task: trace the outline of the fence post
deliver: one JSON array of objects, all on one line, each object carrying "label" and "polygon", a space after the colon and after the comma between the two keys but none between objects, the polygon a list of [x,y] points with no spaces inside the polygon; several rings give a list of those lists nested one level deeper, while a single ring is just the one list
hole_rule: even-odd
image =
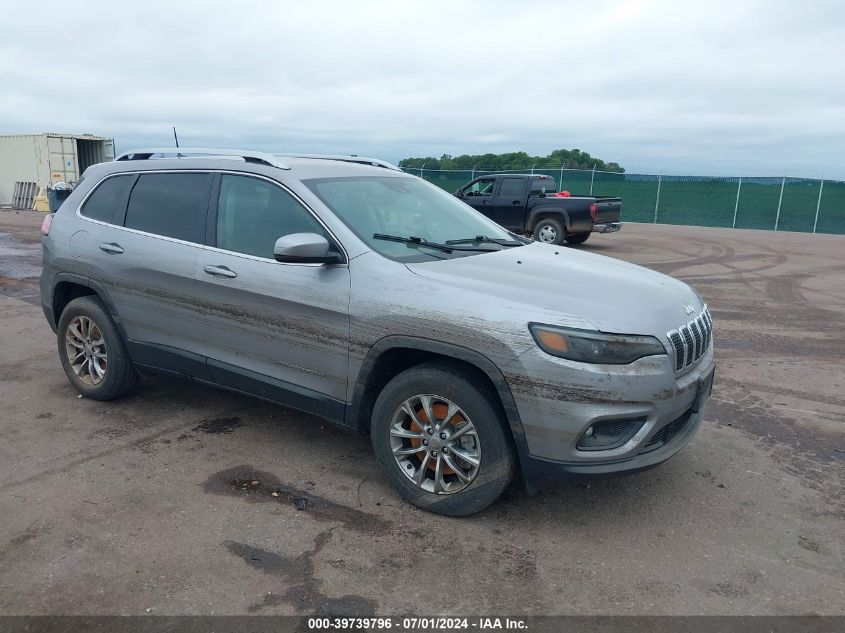
[{"label": "fence post", "polygon": [[563,182],[564,164],[562,164],[560,168],[560,180],[558,184],[558,187],[559,191],[563,191]]},{"label": "fence post", "polygon": [[475,176],[476,165],[474,165],[472,169],[471,181],[472,180],[474,180]]},{"label": "fence post", "polygon": [[423,178],[424,180],[424,170],[425,164],[424,162],[422,166],[420,169],[420,178]]},{"label": "fence post", "polygon": [[533,176],[534,172],[534,169],[536,165],[537,164],[533,164],[531,169],[531,173]]},{"label": "fence post", "polygon": [[781,189],[776,217],[774,231],[778,230],[780,211],[781,213],[782,200],[784,191],[785,183],[785,174],[782,179],[782,185]]},{"label": "fence post", "polygon": [[820,185],[819,195],[818,196],[817,205],[814,223],[813,232],[815,235],[816,231],[819,214],[821,200],[824,182],[824,178],[822,178]]},{"label": "fence post", "polygon": [[591,176],[590,193],[589,195],[592,196],[593,194],[593,189],[594,179],[596,168],[595,170],[595,165],[594,163],[592,170]]},{"label": "fence post", "polygon": [[732,228],[735,228],[737,216],[739,200],[740,200],[740,196],[742,181],[742,176],[739,176],[738,187],[736,197],[735,208],[733,217]]},{"label": "fence post", "polygon": [[653,222],[656,224],[658,212],[660,196],[661,185],[662,181],[662,173],[658,177],[658,183],[656,199]]}]

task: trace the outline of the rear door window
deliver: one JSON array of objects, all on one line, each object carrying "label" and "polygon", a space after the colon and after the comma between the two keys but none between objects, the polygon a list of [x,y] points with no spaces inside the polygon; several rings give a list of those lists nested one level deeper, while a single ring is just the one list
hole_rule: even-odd
[{"label": "rear door window", "polygon": [[217,216],[216,237],[217,247],[225,250],[272,259],[276,240],[283,236],[295,233],[315,233],[328,238],[327,233],[313,215],[290,194],[277,185],[258,178],[224,174],[221,179]]},{"label": "rear door window", "polygon": [[500,197],[519,199],[523,197],[525,190],[526,179],[522,178],[509,178],[507,177],[502,179],[499,194]]},{"label": "rear door window", "polygon": [[86,217],[103,222],[111,222],[117,210],[124,203],[130,187],[135,178],[135,174],[125,174],[107,178],[97,187],[84,203],[81,209],[81,214]]},{"label": "rear door window", "polygon": [[124,225],[128,228],[191,242],[200,243],[204,242],[204,230],[205,216],[209,197],[211,176],[206,173],[153,173],[141,175],[130,196]]}]

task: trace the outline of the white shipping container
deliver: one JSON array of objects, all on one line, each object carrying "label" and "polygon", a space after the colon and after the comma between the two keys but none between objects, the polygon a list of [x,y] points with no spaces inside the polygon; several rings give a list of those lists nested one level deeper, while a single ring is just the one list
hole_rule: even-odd
[{"label": "white shipping container", "polygon": [[89,165],[114,160],[114,139],[97,136],[50,133],[34,134],[0,135],[0,204],[11,204],[15,182],[34,182],[44,196],[48,187],[57,182],[62,181],[74,184]]}]

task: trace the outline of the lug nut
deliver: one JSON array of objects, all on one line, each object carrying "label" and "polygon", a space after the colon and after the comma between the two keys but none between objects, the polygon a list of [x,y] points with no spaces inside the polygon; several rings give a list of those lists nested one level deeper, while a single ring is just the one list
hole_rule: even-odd
[{"label": "lug nut", "polygon": [[447,439],[447,436],[445,432],[441,432],[439,436],[440,438],[444,440]]},{"label": "lug nut", "polygon": [[428,445],[428,441],[426,439],[422,439],[424,440],[422,441],[423,445],[427,446]]},{"label": "lug nut", "polygon": [[429,435],[433,435],[434,432],[432,428],[428,428],[427,431],[427,432]]},{"label": "lug nut", "polygon": [[432,456],[436,457],[437,455],[437,451],[432,451]]}]

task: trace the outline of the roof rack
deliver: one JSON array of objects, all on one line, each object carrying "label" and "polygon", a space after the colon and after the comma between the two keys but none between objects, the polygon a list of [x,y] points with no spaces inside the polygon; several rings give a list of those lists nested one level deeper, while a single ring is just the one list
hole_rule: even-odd
[{"label": "roof rack", "polygon": [[350,155],[311,154],[289,153],[275,153],[274,156],[286,158],[293,158],[316,159],[333,160],[361,164],[376,166],[398,171],[402,171],[400,168],[386,161],[379,159]]},{"label": "roof rack", "polygon": [[116,157],[115,161],[148,160],[158,154],[173,158],[200,158],[204,157],[239,158],[248,163],[253,163],[276,167],[280,169],[289,170],[290,166],[280,161],[277,155],[267,153],[244,150],[228,149],[194,148],[146,148],[125,152]]}]

